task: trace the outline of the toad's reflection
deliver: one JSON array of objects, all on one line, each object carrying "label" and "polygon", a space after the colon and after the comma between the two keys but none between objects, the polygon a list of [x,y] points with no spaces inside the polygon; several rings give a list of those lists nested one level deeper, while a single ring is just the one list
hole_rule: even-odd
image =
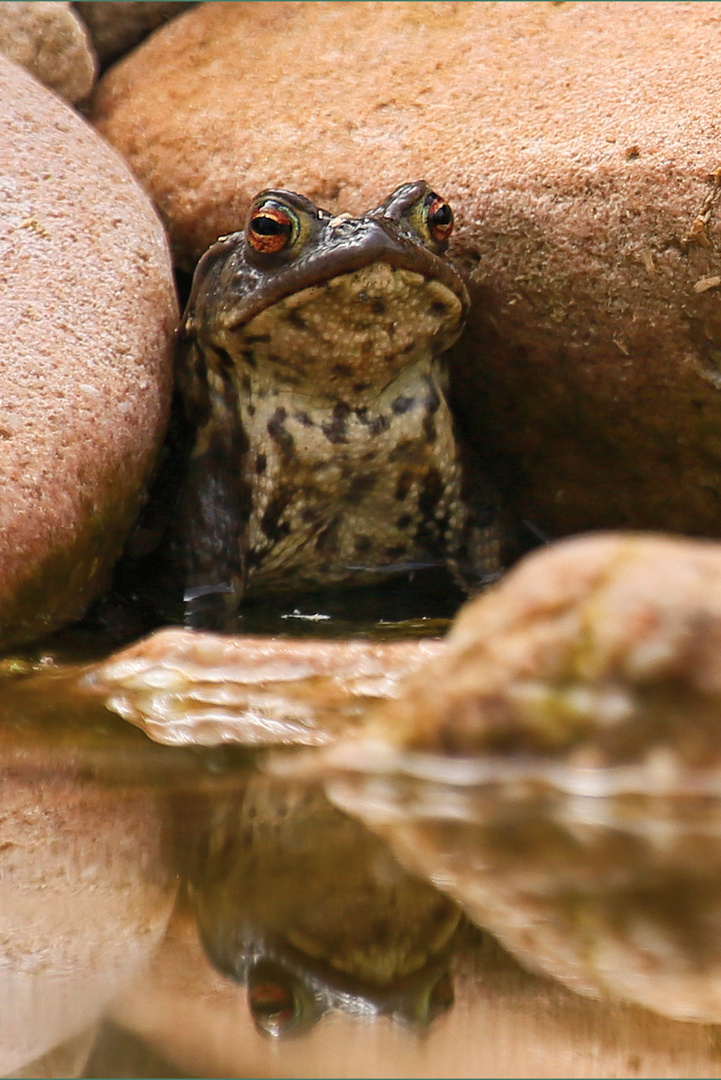
[{"label": "toad's reflection", "polygon": [[423,1025],[452,1004],[453,994],[447,970],[450,944],[459,922],[459,908],[435,889],[402,870],[382,843],[359,824],[332,806],[318,788],[257,776],[242,782],[242,787],[230,796],[184,801],[181,848],[186,852],[189,896],[209,958],[220,971],[247,986],[249,1008],[259,1031],[275,1036],[296,1034],[310,1029],[327,1010],[386,1015]]},{"label": "toad's reflection", "polygon": [[676,1019],[721,1023],[721,802],[716,798],[670,796],[580,796],[540,790],[519,783],[481,787],[443,785],[398,775],[380,780],[347,777],[330,784],[335,800],[370,820],[389,841],[406,866],[442,882],[478,924],[489,929],[528,967],[556,978],[575,991],[588,995],[621,997]]}]

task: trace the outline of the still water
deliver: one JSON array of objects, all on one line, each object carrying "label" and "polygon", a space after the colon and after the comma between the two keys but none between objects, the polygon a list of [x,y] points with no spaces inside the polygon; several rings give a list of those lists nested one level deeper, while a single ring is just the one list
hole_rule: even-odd
[{"label": "still water", "polygon": [[[439,764],[437,777],[304,778],[292,767],[299,750],[160,745],[77,687],[77,674],[62,663],[102,654],[109,647],[86,629],[3,662],[0,674],[0,1074],[6,1076],[721,1076],[721,885],[721,805],[711,796],[681,799],[522,791],[511,783],[458,784]],[[370,621],[368,609],[342,613],[306,609],[283,621],[359,637],[424,633],[423,619],[410,626],[400,609]],[[279,632],[267,612],[242,629]],[[436,609],[424,628],[437,634],[447,614]]]}]

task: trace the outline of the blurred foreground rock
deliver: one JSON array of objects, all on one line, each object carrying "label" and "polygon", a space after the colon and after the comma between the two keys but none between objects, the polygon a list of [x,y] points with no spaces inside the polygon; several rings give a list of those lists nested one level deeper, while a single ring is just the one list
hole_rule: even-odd
[{"label": "blurred foreground rock", "polygon": [[656,537],[604,535],[566,542],[528,558],[490,593],[466,606],[447,639],[445,652],[408,679],[398,698],[376,708],[363,736],[318,752],[310,768],[325,774],[330,798],[380,833],[408,868],[442,885],[479,925],[491,930],[523,963],[584,994],[621,997],[678,1019],[721,1024],[721,621],[721,545]]},{"label": "blurred foreground rock", "polygon": [[80,615],[104,585],[139,509],[165,428],[171,384],[170,342],[177,316],[174,286],[164,233],[151,205],[122,162],[81,118],[23,71],[0,56],[0,186],[3,204],[0,235],[4,281],[0,321],[0,588],[0,647],[41,636]]},{"label": "blurred foreground rock", "polygon": [[[638,534],[598,535],[560,543],[529,557],[486,595],[468,603],[444,643],[297,642],[164,631],[120,653],[113,660],[72,675],[45,673],[7,686],[4,699],[29,712],[34,691],[45,702],[64,677],[76,707],[98,708],[97,697],[119,713],[118,702],[132,703],[128,716],[163,741],[193,741],[193,709],[199,717],[196,739],[315,744],[318,749],[278,756],[265,764],[290,787],[254,779],[240,798],[184,803],[189,822],[200,823],[196,850],[189,856],[195,904],[207,948],[219,967],[244,980],[258,956],[259,942],[280,941],[351,971],[356,939],[336,929],[345,925],[339,910],[319,924],[333,947],[319,947],[316,873],[307,876],[304,860],[332,851],[324,835],[327,809],[316,793],[292,784],[321,779],[330,799],[383,837],[404,866],[452,896],[479,926],[488,929],[529,968],[555,978],[575,992],[631,1002],[678,1020],[721,1024],[721,544]],[[279,900],[268,901],[247,884],[249,859],[259,890],[265,873],[270,887],[278,882],[281,864],[316,884],[279,890]],[[319,846],[310,854],[307,822],[313,820]],[[393,946],[392,961],[408,951],[403,935]],[[338,861],[345,859],[346,828],[339,833]]]},{"label": "blurred foreground rock", "polygon": [[676,774],[701,773],[721,793],[721,544],[637,534],[602,534],[559,543],[527,557],[496,587],[465,606],[447,638],[444,653],[409,678],[397,698],[376,709],[365,733],[399,749],[452,755],[489,755],[501,764],[523,756],[612,774],[616,766],[648,766],[649,783],[673,786]]},{"label": "blurred foreground rock", "polygon": [[93,114],[98,127],[125,156],[164,215],[178,261],[188,269],[212,240],[241,226],[251,196],[266,186],[288,186],[337,211],[360,212],[401,181],[425,177],[452,203],[458,219],[453,254],[468,279],[473,305],[470,327],[457,349],[457,401],[469,433],[526,516],[552,535],[598,527],[643,527],[721,536],[721,264],[718,259],[720,174],[716,55],[711,45],[721,28],[718,5],[648,4],[232,4],[214,3],[187,12],[113,68],[98,85]]},{"label": "blurred foreground rock", "polygon": [[[174,744],[322,745],[341,741],[327,760],[364,769],[366,747],[391,767],[409,753],[464,760],[477,755],[487,763],[480,775],[500,780],[519,763],[519,772],[555,783],[563,770],[593,775],[599,794],[612,793],[626,783],[665,794],[678,783],[695,791],[721,793],[721,544],[639,534],[600,534],[561,542],[526,557],[502,582],[464,607],[446,639],[399,642],[297,641],[252,635],[231,637],[174,629],[163,630],[70,677],[69,692],[102,699],[108,708],[143,728],[154,740]],[[18,684],[18,692],[42,693],[44,675]]]},{"label": "blurred foreground rock", "polygon": [[[141,728],[154,741],[171,745],[216,745],[233,742],[253,746],[286,745],[323,745],[363,724],[369,706],[397,693],[404,677],[442,650],[441,640],[394,642],[291,640],[282,637],[228,636],[170,628],[156,632],[82,673],[79,688],[103,700],[107,708]],[[43,694],[43,676],[19,688]],[[71,681],[70,692],[77,694],[77,686]]]}]

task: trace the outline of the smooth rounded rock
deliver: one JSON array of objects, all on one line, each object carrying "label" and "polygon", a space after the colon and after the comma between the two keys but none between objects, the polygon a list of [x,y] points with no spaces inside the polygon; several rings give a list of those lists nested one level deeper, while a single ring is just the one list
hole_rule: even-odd
[{"label": "smooth rounded rock", "polygon": [[3,208],[0,235],[2,298],[0,305],[0,621],[0,645],[4,646],[43,634],[80,615],[104,585],[140,507],[166,423],[171,385],[171,337],[178,314],[165,236],[152,207],[120,159],[85,122],[21,69],[0,57],[0,189]]},{"label": "smooth rounded rock", "polygon": [[97,63],[85,25],[69,3],[50,2],[39,0],[39,2],[8,2],[0,4],[0,52],[8,58],[24,67],[43,83],[72,104],[89,94],[95,80]]},{"label": "smooth rounded rock", "polygon": [[359,212],[399,182],[424,176],[452,203],[458,217],[453,253],[468,279],[473,302],[470,326],[457,354],[458,403],[470,435],[527,517],[552,534],[603,526],[652,527],[721,536],[721,271],[717,257],[719,177],[716,57],[710,45],[721,25],[717,5],[647,4],[215,4],[201,5],[173,22],[108,73],[97,90],[93,117],[104,134],[122,151],[162,211],[179,261],[188,267],[216,236],[239,228],[252,195],[269,184],[298,190],[334,210]]}]

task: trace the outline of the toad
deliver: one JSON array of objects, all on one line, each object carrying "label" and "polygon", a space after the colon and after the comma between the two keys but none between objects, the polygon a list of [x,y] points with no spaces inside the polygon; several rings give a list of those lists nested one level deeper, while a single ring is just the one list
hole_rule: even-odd
[{"label": "toad", "polygon": [[497,577],[500,565],[501,534],[495,496],[480,477],[472,475],[448,405],[445,353],[463,329],[469,302],[464,283],[444,258],[453,225],[452,208],[423,181],[402,184],[377,208],[361,216],[335,215],[290,190],[264,190],[252,202],[244,231],[220,238],[199,261],[180,333],[177,381],[192,436],[177,515],[175,552],[184,569],[186,603],[191,609],[236,609],[245,596],[377,584],[380,576],[444,562],[467,589]]}]

